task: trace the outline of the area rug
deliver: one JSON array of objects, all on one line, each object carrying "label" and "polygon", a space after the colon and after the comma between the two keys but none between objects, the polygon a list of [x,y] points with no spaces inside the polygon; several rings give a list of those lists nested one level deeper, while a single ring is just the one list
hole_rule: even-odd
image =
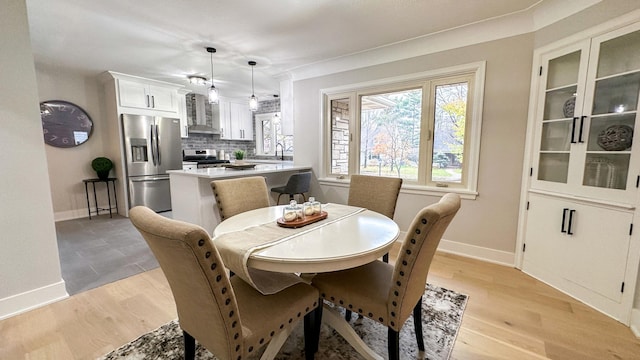
[{"label": "area rug", "polygon": [[[412,316],[409,318],[402,328],[400,338],[401,359],[417,359],[444,360],[449,359],[462,319],[468,296],[443,288],[427,284],[423,298],[422,310],[423,322],[423,333],[426,351],[419,354],[416,342]],[[129,360],[148,359],[184,359],[182,333],[176,319],[159,328],[146,334],[100,358],[102,360],[125,359]],[[363,359],[340,335],[324,324],[321,330],[318,353],[314,357],[319,360],[332,359]],[[359,317],[351,323],[357,333],[371,349],[387,359],[387,328],[366,318]],[[276,358],[280,360],[304,360],[304,342],[302,321],[300,322],[283,346]],[[196,359],[212,360],[217,359],[208,351],[197,344]],[[256,360],[260,354],[256,353]]]}]

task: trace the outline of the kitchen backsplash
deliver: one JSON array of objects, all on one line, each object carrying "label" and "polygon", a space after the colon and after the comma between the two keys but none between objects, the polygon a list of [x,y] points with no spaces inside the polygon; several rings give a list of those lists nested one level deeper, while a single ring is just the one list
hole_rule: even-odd
[{"label": "kitchen backsplash", "polygon": [[[254,130],[254,139],[251,141],[225,140],[220,140],[220,135],[214,134],[190,134],[188,138],[182,138],[182,149],[207,149],[224,150],[225,153],[230,154],[237,150],[244,150],[246,158],[266,158],[255,154],[256,143]],[[273,100],[260,101],[258,110],[253,114],[276,112],[280,111],[280,102],[278,98]],[[195,96],[205,96],[191,93],[186,95],[187,114],[190,124],[195,116]],[[207,123],[211,125],[211,107],[207,105],[206,110]],[[285,160],[292,160],[291,156],[285,156]],[[253,124],[255,130],[255,117]]]}]

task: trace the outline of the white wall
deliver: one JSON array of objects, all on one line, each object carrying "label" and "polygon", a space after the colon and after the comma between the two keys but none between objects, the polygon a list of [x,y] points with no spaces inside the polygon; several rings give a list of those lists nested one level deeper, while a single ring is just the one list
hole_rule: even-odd
[{"label": "white wall", "polygon": [[55,232],[51,196],[39,110],[35,73],[28,28],[25,0],[0,0],[0,56],[0,143],[2,147],[0,154],[1,171],[0,182],[0,273],[0,319],[67,296],[61,274]]},{"label": "white wall", "polygon": [[[486,60],[486,74],[478,189],[479,195],[475,200],[464,200],[460,211],[444,237],[459,249],[459,244],[471,252],[483,247],[482,253],[495,261],[512,263],[516,237],[521,177],[533,50],[533,35],[529,34],[486,43],[332,75],[294,82],[294,98],[296,163],[312,164],[316,173],[320,174],[321,148],[320,93],[321,89],[345,85]],[[401,229],[406,229],[416,212],[423,207],[437,201],[440,197],[400,193],[395,218]],[[315,184],[315,191],[321,193],[324,201],[346,201],[347,188],[332,186],[319,186]]]},{"label": "white wall", "polygon": [[[88,216],[84,184],[81,179],[90,178],[95,178],[96,174],[91,167],[90,163],[95,157],[104,156],[103,145],[106,140],[106,125],[102,115],[101,85],[96,76],[86,75],[60,68],[54,68],[40,64],[36,64],[36,73],[39,101],[54,100],[62,100],[71,102],[83,108],[91,118],[94,126],[88,141],[76,147],[68,148],[61,148],[45,145],[45,149],[49,168],[49,173],[55,221],[59,221]],[[96,185],[98,201],[103,208],[107,208],[107,202],[106,187],[101,183]],[[92,198],[92,187],[88,186]],[[93,197],[91,203],[93,207]]]}]

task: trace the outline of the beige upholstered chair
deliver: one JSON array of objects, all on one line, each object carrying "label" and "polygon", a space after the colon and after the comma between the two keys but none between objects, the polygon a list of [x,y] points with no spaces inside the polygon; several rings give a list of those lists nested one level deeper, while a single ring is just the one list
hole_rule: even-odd
[{"label": "beige upholstered chair", "polygon": [[249,177],[221,180],[216,180],[211,182],[211,187],[215,196],[222,221],[234,215],[251,210],[270,206],[269,193],[264,177],[256,176],[254,177]]},{"label": "beige upholstered chair", "polygon": [[[397,200],[402,183],[402,179],[386,177],[361,175],[351,175],[348,200],[348,205],[362,207],[382,214],[393,219],[395,211]],[[388,253],[383,256],[383,262],[388,262]]]},{"label": "beige upholstered chair", "polygon": [[420,351],[424,351],[422,332],[421,304],[430,265],[434,254],[443,234],[460,207],[460,197],[455,194],[447,194],[437,203],[424,208],[416,215],[404,239],[395,266],[378,260],[356,268],[334,272],[317,274],[311,284],[319,289],[321,297],[347,309],[357,312],[388,327],[388,339],[389,359],[399,359],[399,331],[413,311],[416,337]]},{"label": "beige upholstered chair", "polygon": [[170,285],[176,304],[180,326],[183,331],[185,343],[185,359],[194,359],[196,340],[221,360],[234,360],[247,358],[273,339],[276,348],[267,355],[274,356],[294,326],[304,317],[306,359],[313,359],[317,344],[322,305],[316,289],[304,283],[297,284],[273,295],[263,295],[237,277],[229,278],[218,252],[206,231],[199,226],[166,218],[145,207],[139,206],[130,210],[130,218],[133,224],[141,233],[156,257]]}]

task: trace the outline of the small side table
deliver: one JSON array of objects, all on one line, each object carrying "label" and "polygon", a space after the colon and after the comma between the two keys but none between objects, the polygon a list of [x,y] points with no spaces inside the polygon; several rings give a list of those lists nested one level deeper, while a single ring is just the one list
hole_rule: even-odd
[{"label": "small side table", "polygon": [[[90,179],[84,179],[83,182],[85,186],[85,190],[87,202],[89,217],[90,220],[93,212],[97,215],[99,215],[99,211],[109,211],[110,217],[112,219],[112,210],[115,210],[117,214],[118,207],[117,200],[116,186],[115,183],[118,178],[111,178],[105,179],[94,178]],[[101,182],[106,183],[108,201],[109,207],[107,208],[100,208],[98,205],[96,193],[95,183],[99,183]],[[93,187],[93,194],[95,207],[95,211],[91,210],[88,188],[88,183],[91,183]],[[113,187],[113,191],[115,206],[112,206],[111,199],[111,194],[109,186],[109,183],[111,183]]]}]

